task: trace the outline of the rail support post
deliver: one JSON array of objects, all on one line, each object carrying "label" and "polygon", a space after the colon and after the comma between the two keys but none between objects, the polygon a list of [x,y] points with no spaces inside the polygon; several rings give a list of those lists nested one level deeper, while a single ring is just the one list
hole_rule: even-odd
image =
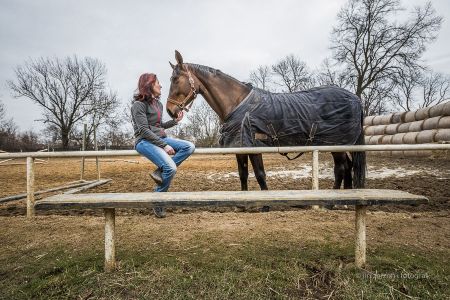
[{"label": "rail support post", "polygon": [[105,222],[105,263],[104,267],[106,272],[110,272],[114,271],[116,266],[115,255],[115,208],[104,208]]},{"label": "rail support post", "polygon": [[27,157],[27,218],[29,218],[33,217],[35,213],[34,210],[35,197],[34,196],[34,183],[35,179],[34,172],[34,162],[35,158],[31,157]]},{"label": "rail support post", "polygon": [[365,266],[366,262],[366,216],[367,206],[363,205],[355,205],[355,224],[356,230],[355,253],[355,263],[357,267],[361,268]]},{"label": "rail support post", "polygon": [[[312,189],[315,190],[319,190],[319,152],[318,150],[314,150],[312,153]],[[320,208],[319,207],[318,205],[313,205],[312,208],[316,210]]]}]

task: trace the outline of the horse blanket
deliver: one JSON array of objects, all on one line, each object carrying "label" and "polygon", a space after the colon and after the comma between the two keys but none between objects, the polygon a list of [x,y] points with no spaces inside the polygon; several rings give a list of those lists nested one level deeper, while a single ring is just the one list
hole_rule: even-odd
[{"label": "horse blanket", "polygon": [[362,124],[363,116],[360,99],[354,94],[336,86],[326,86],[293,93],[271,93],[254,87],[247,97],[228,115],[221,128],[220,145],[224,147],[290,146],[315,145],[351,145],[356,143],[362,131]]}]

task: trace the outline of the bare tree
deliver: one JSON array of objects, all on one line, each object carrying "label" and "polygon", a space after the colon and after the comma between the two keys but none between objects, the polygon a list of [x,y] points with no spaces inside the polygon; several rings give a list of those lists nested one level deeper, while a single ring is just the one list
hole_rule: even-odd
[{"label": "bare tree", "polygon": [[347,75],[344,71],[339,69],[337,65],[332,65],[331,61],[327,57],[323,62],[319,71],[317,75],[317,85],[335,85],[340,87],[349,89],[352,87],[352,83]]},{"label": "bare tree", "polygon": [[281,85],[283,92],[293,92],[310,88],[314,86],[314,77],[307,67],[305,62],[302,61],[298,58],[293,55],[289,55],[274,65],[273,64],[272,69],[273,73],[281,79],[281,83],[278,85]]},{"label": "bare tree", "polygon": [[6,110],[4,105],[1,99],[0,100],[0,128],[1,128],[3,124],[6,120]]},{"label": "bare tree", "polygon": [[271,75],[270,67],[266,66],[259,66],[258,68],[250,73],[250,82],[257,87],[260,88],[264,90],[270,90],[269,84],[272,82]]},{"label": "bare tree", "polygon": [[63,149],[67,148],[69,141],[69,135],[76,124],[86,116],[100,111],[104,107],[104,103],[109,101],[113,102],[117,100],[114,94],[105,94],[105,83],[106,69],[103,63],[96,59],[89,58],[79,59],[75,56],[72,58],[68,57],[64,59],[52,58],[41,58],[25,62],[23,66],[19,66],[15,68],[16,81],[8,81],[8,84],[16,98],[23,97],[29,98],[43,108],[43,117],[42,121],[47,124],[52,124],[60,129]]},{"label": "bare tree", "polygon": [[[333,56],[336,61],[343,64],[349,77],[353,82],[355,92],[358,96],[362,97],[366,89],[379,85],[385,85],[385,80],[389,80],[405,68],[420,69],[419,60],[425,50],[427,44],[436,39],[443,18],[437,15],[429,2],[423,7],[415,7],[411,17],[401,24],[396,22],[396,14],[401,11],[399,0],[350,0],[338,13],[338,24],[332,30],[332,44]],[[368,111],[373,110],[369,107],[364,109]],[[365,105],[370,105],[371,101],[367,101]]]},{"label": "bare tree", "polygon": [[418,105],[420,108],[438,104],[443,102],[450,94],[450,77],[442,74],[431,71],[431,72],[423,77],[419,84],[422,91],[423,99]]},{"label": "bare tree", "polygon": [[395,107],[399,108],[405,111],[413,110],[414,103],[414,99],[417,97],[415,92],[421,80],[422,74],[419,69],[413,68],[406,68],[398,71],[393,78],[395,86],[392,92],[391,97],[393,103]]}]

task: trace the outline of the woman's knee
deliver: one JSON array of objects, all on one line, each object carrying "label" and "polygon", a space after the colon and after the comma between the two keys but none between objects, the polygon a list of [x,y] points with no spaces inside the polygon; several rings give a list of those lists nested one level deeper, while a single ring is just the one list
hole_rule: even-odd
[{"label": "woman's knee", "polygon": [[177,167],[175,163],[167,163],[162,166],[162,172],[170,176],[171,176],[175,175],[177,171]]},{"label": "woman's knee", "polygon": [[188,154],[192,154],[195,150],[195,146],[192,142],[186,141],[186,147],[185,145],[186,150],[190,153]]}]

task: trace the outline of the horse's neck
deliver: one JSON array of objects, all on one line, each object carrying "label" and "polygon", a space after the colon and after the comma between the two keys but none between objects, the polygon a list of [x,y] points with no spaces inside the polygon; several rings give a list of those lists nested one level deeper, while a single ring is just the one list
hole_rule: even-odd
[{"label": "horse's neck", "polygon": [[222,122],[224,121],[227,115],[230,114],[249,93],[251,89],[247,86],[239,81],[219,71],[213,75],[206,72],[199,72],[192,68],[194,75],[198,78],[201,83],[201,87],[200,92],[210,106],[218,115]]}]

